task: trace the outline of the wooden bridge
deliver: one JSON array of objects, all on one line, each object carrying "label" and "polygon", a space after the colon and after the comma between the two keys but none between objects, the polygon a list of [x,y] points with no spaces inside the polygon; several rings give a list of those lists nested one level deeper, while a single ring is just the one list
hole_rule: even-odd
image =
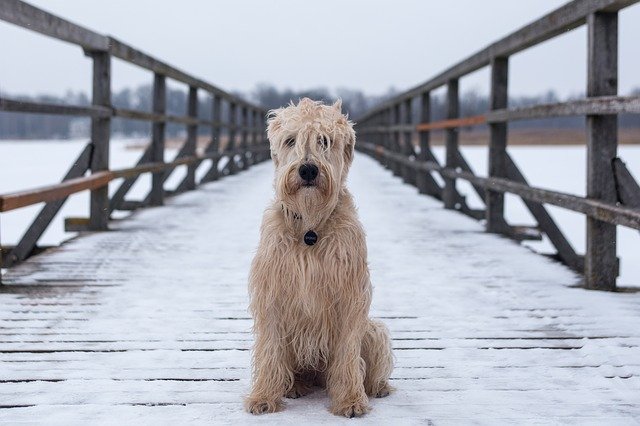
[{"label": "wooden bridge", "polygon": [[[349,179],[367,232],[375,294],[371,313],[390,326],[397,364],[391,380],[398,390],[388,398],[374,401],[368,423],[562,422],[632,424],[640,421],[640,293],[615,291],[617,271],[616,226],[640,229],[640,188],[617,154],[617,113],[640,113],[640,97],[617,97],[617,23],[619,10],[638,2],[629,0],[576,0],[506,37],[432,79],[388,101],[357,120],[359,151]],[[338,422],[326,410],[329,401],[323,391],[288,403],[286,411],[258,419],[242,412],[241,399],[249,384],[250,319],[247,313],[246,275],[257,240],[262,207],[271,198],[271,168],[264,130],[264,110],[111,37],[104,36],[16,0],[0,3],[0,19],[79,46],[94,60],[92,106],[42,104],[0,98],[0,111],[91,116],[91,140],[59,184],[0,196],[0,212],[46,203],[17,245],[2,248],[3,275],[0,290],[0,422],[70,424],[85,422],[165,423]],[[509,120],[582,114],[587,117],[587,198],[530,186],[506,150]],[[508,56],[582,25],[588,25],[588,96],[583,100],[519,109],[507,109]],[[154,73],[153,112],[122,110],[110,104],[111,58],[129,62]],[[115,116],[152,122],[151,144],[132,168],[114,170],[109,167],[110,122]],[[44,253],[36,244],[68,196],[81,191],[92,191],[88,217],[67,219],[66,226],[82,235]],[[491,70],[491,110],[482,116],[460,117],[458,87],[459,78],[488,65]],[[458,128],[469,125],[490,127],[489,176],[476,176],[458,148]],[[580,256],[571,245],[544,205],[555,205],[587,216],[587,252]],[[507,224],[504,213],[504,193],[519,195],[538,223],[534,229]],[[172,79],[189,86],[189,106],[183,117],[166,114],[166,79]],[[164,162],[165,126],[169,121],[185,124],[188,136],[174,161]],[[430,92],[447,86],[448,119],[430,122]],[[549,257],[534,253],[516,241],[533,237],[547,237],[558,251]],[[446,162],[439,164],[429,145],[429,133],[436,129],[446,129]],[[146,173],[153,175],[149,194],[141,201],[125,198],[138,177]],[[487,205],[481,210],[470,207],[455,182],[466,179]],[[170,174],[179,167],[187,168],[186,178],[171,192],[164,188]],[[197,111],[199,93],[211,96],[212,117],[204,119]],[[199,127],[211,128],[211,142],[202,153],[195,149]],[[137,210],[125,220],[110,220],[115,210]]]}]

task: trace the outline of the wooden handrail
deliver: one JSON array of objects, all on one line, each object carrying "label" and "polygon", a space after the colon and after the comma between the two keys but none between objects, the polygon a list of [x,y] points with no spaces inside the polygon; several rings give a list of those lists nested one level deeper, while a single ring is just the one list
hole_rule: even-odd
[{"label": "wooden handrail", "polygon": [[377,145],[365,142],[357,142],[357,147],[372,154],[389,158],[400,162],[404,165],[425,172],[438,172],[442,177],[457,178],[462,179],[486,189],[503,193],[511,193],[532,201],[554,205],[566,209],[581,213],[605,222],[640,230],[640,210],[606,203],[601,201],[531,186],[503,178],[481,177],[468,172],[445,167],[433,162],[412,160],[401,154],[395,153]]},{"label": "wooden handrail", "polygon": [[268,151],[270,147],[260,146],[253,146],[246,150],[238,149],[227,151],[223,153],[208,153],[203,155],[183,157],[167,163],[145,163],[135,167],[114,170],[95,173],[89,176],[70,179],[57,184],[34,188],[17,192],[0,195],[0,212],[5,212],[44,202],[49,202],[65,198],[73,194],[87,190],[91,190],[102,187],[114,180],[120,178],[130,178],[145,173],[156,173],[175,168],[179,166],[195,164],[211,158],[236,155],[245,152],[251,152],[255,153]]},{"label": "wooden handrail", "polygon": [[377,113],[445,85],[451,80],[458,79],[490,64],[493,58],[507,57],[558,36],[583,25],[591,14],[600,11],[614,12],[639,2],[640,0],[574,0],[564,5],[488,46],[447,69],[431,79],[412,88],[386,101],[366,112],[363,116],[356,118],[356,122],[362,122]]},{"label": "wooden handrail", "polygon": [[418,131],[423,131],[436,130],[457,128],[461,127],[474,126],[487,123],[485,115],[478,115],[476,116],[467,117],[456,119],[451,119],[428,123],[423,123],[419,124],[414,128]]},{"label": "wooden handrail", "polygon": [[5,212],[16,209],[43,202],[49,202],[68,197],[68,196],[81,191],[95,189],[104,186],[113,179],[113,172],[98,172],[89,176],[66,180],[58,184],[2,195],[0,197],[0,212]]}]

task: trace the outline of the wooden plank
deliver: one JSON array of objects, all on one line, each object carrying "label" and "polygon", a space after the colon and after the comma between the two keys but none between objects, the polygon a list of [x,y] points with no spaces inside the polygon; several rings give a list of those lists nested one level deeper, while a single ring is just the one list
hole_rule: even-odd
[{"label": "wooden plank", "polygon": [[241,123],[240,140],[240,148],[244,151],[241,155],[241,164],[240,166],[241,170],[245,170],[249,167],[247,154],[248,142],[248,128],[249,124],[248,117],[248,110],[246,106],[242,106],[240,116]]},{"label": "wooden plank", "polygon": [[[115,210],[119,210],[125,200],[125,196],[138,179],[139,175],[135,175],[135,176],[125,179],[120,186],[116,191],[111,198],[109,208],[110,212],[113,212]],[[149,145],[145,150],[143,154],[140,158],[136,164],[137,167],[149,161],[151,157],[151,146]]]},{"label": "wooden plank", "polygon": [[[50,224],[53,219],[60,210],[67,198],[60,199],[48,202],[40,211],[14,248],[10,252],[3,263],[4,267],[10,267],[20,262],[29,257],[36,247],[38,241]],[[91,152],[93,148],[92,144],[87,144],[69,170],[63,178],[64,181],[81,177],[89,168],[91,156]]]},{"label": "wooden plank", "polygon": [[429,80],[414,87],[368,111],[360,120],[406,99],[418,96],[427,91],[431,91],[446,84],[453,79],[457,79],[490,64],[492,58],[499,57],[507,57],[572,30],[584,24],[588,16],[597,11],[603,10],[614,11],[622,9],[636,3],[640,0],[574,0],[499,40],[461,61]]},{"label": "wooden plank", "polygon": [[[250,386],[252,325],[244,307],[248,304],[245,276],[234,271],[249,268],[261,216],[245,206],[269,202],[272,168],[260,167],[234,180],[235,191],[206,191],[176,200],[153,214],[154,220],[139,214],[112,224],[116,231],[78,238],[7,273],[5,286],[0,289],[0,395],[2,406],[15,408],[0,410],[0,423],[33,422],[34,418],[78,420],[92,425],[118,418],[144,417],[147,423],[180,423],[183,418],[204,419],[233,417],[239,425],[251,417],[242,411],[242,395]],[[633,423],[640,411],[637,405],[640,341],[640,294],[610,295],[570,288],[576,275],[493,235],[481,235],[479,225],[439,210],[434,202],[409,194],[402,185],[367,159],[354,161],[351,185],[362,211],[369,241],[372,278],[378,285],[370,316],[382,320],[390,330],[396,360],[391,382],[398,390],[389,398],[372,400],[368,423],[525,423],[540,422]],[[290,423],[332,418],[326,409],[330,401],[325,392],[318,391],[302,400],[287,400],[287,410],[275,416]],[[427,224],[418,214],[388,232],[379,227],[407,214],[407,205],[428,214]],[[221,255],[215,262],[207,261],[207,252]],[[180,284],[178,306],[175,298],[176,282]],[[424,300],[430,301],[430,310],[425,311]],[[390,259],[389,252],[402,254]],[[64,283],[74,278],[73,287]],[[394,268],[385,267],[393,259]]]},{"label": "wooden plank", "polygon": [[0,97],[0,110],[10,112],[60,115],[83,116],[104,117],[108,117],[112,115],[111,109],[106,107],[98,106],[74,106],[70,105],[36,102]]},{"label": "wooden plank", "polygon": [[[523,199],[523,202],[534,218],[537,222],[539,227],[547,236],[557,251],[557,255],[560,261],[561,261],[574,270],[580,273],[584,272],[584,259],[576,253],[570,242],[566,238],[551,216],[542,204]],[[506,162],[507,176],[510,180],[527,185],[529,184],[526,179],[517,166],[509,154],[506,154]]]},{"label": "wooden plank", "polygon": [[238,172],[238,166],[235,159],[235,155],[232,153],[236,150],[237,136],[238,106],[237,102],[229,102],[228,121],[228,125],[227,129],[228,133],[228,143],[224,152],[229,154],[229,161],[225,167],[225,168],[230,176]]},{"label": "wooden plank", "polygon": [[[189,156],[195,156],[196,154],[198,128],[197,124],[191,124],[187,126],[187,139],[183,147],[184,149],[184,155]],[[189,87],[188,108],[187,113],[189,117],[198,118],[198,89],[194,86]],[[195,176],[196,168],[194,164],[190,164],[187,169],[187,174],[185,177],[185,185],[187,190],[191,190],[196,188],[196,181]]]},{"label": "wooden plank", "polygon": [[[489,177],[506,177],[507,123],[490,123],[488,170]],[[497,57],[492,60],[491,67],[490,110],[505,109],[508,103],[508,81],[509,65],[507,57]],[[502,193],[492,191],[488,189],[485,194],[486,214],[486,231],[492,233],[504,233],[509,229],[504,216],[504,197]]]},{"label": "wooden plank", "polygon": [[[617,12],[598,13],[590,14],[588,21],[588,61],[587,96],[616,96],[618,88],[618,19]],[[609,115],[588,115],[587,120],[587,197],[607,203],[617,202],[615,180],[611,164],[617,156],[617,117]],[[591,289],[615,291],[618,272],[616,253],[616,225],[589,217],[587,221],[587,230],[585,264],[585,286]]]},{"label": "wooden plank", "polygon": [[[164,161],[165,135],[165,130],[166,126],[164,122],[154,122],[152,126],[152,136],[150,160],[157,163]],[[156,73],[154,75],[152,108],[154,113],[165,114],[166,108],[166,79],[164,75]],[[164,195],[163,180],[163,173],[157,172],[152,175],[152,187],[150,193],[150,205],[157,206],[163,204]]]},{"label": "wooden plank", "polygon": [[475,116],[443,120],[435,122],[429,123],[422,123],[416,126],[416,131],[423,132],[431,130],[439,130],[474,126],[484,124],[487,122],[485,115],[477,115]]},{"label": "wooden plank", "polygon": [[[402,144],[402,151],[404,155],[410,158],[415,158],[415,151],[412,139],[413,132],[410,130],[404,132]],[[409,99],[404,102],[403,114],[404,112],[403,122],[410,127],[412,123],[412,99]],[[404,167],[402,171],[403,179],[406,183],[416,186],[416,172],[414,168]]]},{"label": "wooden plank", "polygon": [[[625,113],[640,113],[640,97],[601,96],[587,99],[570,101],[560,103],[546,104],[529,107],[509,109],[499,109],[485,113],[487,114],[427,123],[421,123],[414,127],[419,132],[426,132],[432,130],[441,130],[445,129],[475,126],[490,123],[499,123],[509,121],[568,116],[593,115],[611,115]],[[380,133],[391,130],[398,131],[409,131],[412,126],[404,124],[393,126],[364,126],[363,131],[374,133]]]},{"label": "wooden plank", "polygon": [[[437,182],[433,177],[430,172],[417,173],[417,186],[420,193],[430,195],[440,199],[442,198],[442,190]],[[417,157],[418,161],[426,161],[430,160],[434,157],[431,151],[430,140],[430,134],[428,130],[419,132],[419,137],[420,151]],[[430,92],[424,92],[420,99],[420,125],[429,123],[431,119],[431,99]]]},{"label": "wooden plank", "polygon": [[616,158],[613,162],[614,176],[615,180],[617,197],[619,202],[628,207],[640,209],[640,187],[624,163],[620,158]]},{"label": "wooden plank", "polygon": [[243,105],[248,107],[262,109],[257,106],[200,79],[196,78],[181,70],[155,58],[150,55],[132,47],[123,42],[112,37],[108,37],[109,45],[109,51],[113,56],[154,72],[184,83],[190,86],[197,87],[214,95],[229,101],[234,101],[239,105]]},{"label": "wooden plank", "polygon": [[[213,153],[218,153],[220,146],[220,126],[213,126],[211,130],[211,140],[206,149],[206,153],[210,154]],[[222,99],[218,96],[212,96],[212,121],[216,122],[220,122],[222,117]],[[207,172],[203,176],[201,182],[207,182],[217,180],[219,176],[218,164],[219,158],[215,158]]]},{"label": "wooden plank", "polygon": [[112,172],[105,171],[98,172],[86,177],[80,177],[66,180],[59,184],[47,186],[6,194],[0,196],[0,212],[5,212],[35,204],[63,199],[77,192],[103,187],[113,178]]},{"label": "wooden plank", "polygon": [[[448,80],[447,87],[447,117],[449,120],[458,118],[460,113],[459,98],[459,83],[457,79]],[[459,141],[457,128],[447,128],[445,146],[446,152],[445,166],[451,168],[455,168],[456,160],[456,154],[458,150]],[[443,193],[443,201],[445,209],[455,209],[457,199],[456,180],[448,177],[444,179],[445,183]]]},{"label": "wooden plank", "polygon": [[557,103],[538,105],[530,107],[491,111],[486,114],[486,122],[493,123],[508,121],[546,118],[566,116],[599,115],[630,113],[640,113],[640,97],[597,96],[585,99]]},{"label": "wooden plank", "polygon": [[370,151],[375,151],[379,154],[410,165],[420,170],[439,172],[443,178],[452,178],[463,179],[486,189],[490,187],[495,191],[507,192],[535,202],[549,204],[584,214],[602,221],[635,229],[640,229],[640,211],[593,199],[576,196],[571,194],[534,187],[501,178],[491,178],[475,176],[474,174],[444,167],[432,162],[414,161],[410,162],[401,156],[382,148],[362,141],[360,148]]},{"label": "wooden plank", "polygon": [[188,125],[199,125],[208,126],[219,125],[219,123],[214,123],[209,120],[204,120],[188,116],[179,116],[167,114],[162,114],[137,110],[123,109],[114,109],[114,116],[127,119],[158,122],[173,122]]},{"label": "wooden plank", "polygon": [[[109,169],[110,141],[111,121],[110,117],[91,117],[91,139],[93,146],[91,163],[90,168],[92,173],[98,173]],[[109,54],[105,52],[95,52],[91,54],[93,61],[93,75],[92,104],[97,106],[111,108],[111,59]],[[92,189],[90,197],[90,213],[89,230],[107,230],[110,215],[108,185]]]},{"label": "wooden plank", "polygon": [[[459,148],[456,157],[456,164],[461,170],[475,175],[475,173],[464,157]],[[480,186],[472,184],[472,186],[480,199],[484,202],[486,199],[486,192],[484,188]]]},{"label": "wooden plank", "polygon": [[33,31],[67,42],[78,45],[88,50],[105,51],[108,49],[108,41],[106,37],[83,27],[58,17],[43,10],[35,7],[25,2],[17,0],[3,0],[0,4],[0,19],[24,28]]}]

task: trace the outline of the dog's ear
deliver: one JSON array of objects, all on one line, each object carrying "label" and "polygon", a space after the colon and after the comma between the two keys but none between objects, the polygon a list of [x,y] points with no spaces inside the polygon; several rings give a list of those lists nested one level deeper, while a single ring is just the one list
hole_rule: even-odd
[{"label": "dog's ear", "polygon": [[337,112],[342,113],[342,99],[340,98],[338,98],[334,103],[332,106]]},{"label": "dog's ear", "polygon": [[277,167],[278,165],[278,158],[276,153],[275,142],[274,142],[277,138],[277,136],[282,126],[282,121],[279,115],[282,109],[278,109],[269,111],[267,122],[267,137],[269,141],[271,154],[272,159]]},{"label": "dog's ear", "polygon": [[352,163],[354,153],[355,141],[356,137],[352,121],[347,121],[348,128],[344,148],[344,155],[346,163],[349,165]]}]

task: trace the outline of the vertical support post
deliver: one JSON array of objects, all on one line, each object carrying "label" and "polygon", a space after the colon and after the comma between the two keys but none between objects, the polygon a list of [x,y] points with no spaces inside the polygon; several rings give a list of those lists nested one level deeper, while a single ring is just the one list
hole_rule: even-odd
[{"label": "vertical support post", "polygon": [[[151,162],[164,162],[165,133],[166,121],[159,121],[152,124]],[[166,76],[154,72],[152,109],[154,113],[165,115],[166,107]],[[152,174],[152,184],[149,201],[151,206],[158,206],[163,204],[164,200],[164,194],[163,181],[164,171],[160,171]]]},{"label": "vertical support post", "polygon": [[258,109],[254,112],[255,118],[253,121],[253,126],[255,129],[255,139],[253,143],[256,147],[260,149],[260,152],[256,154],[256,163],[264,161],[269,159],[269,155],[268,151],[263,151],[265,141],[264,138],[264,134],[266,126],[264,121],[264,117],[263,112]]},{"label": "vertical support post", "polygon": [[[110,117],[91,117],[91,139],[93,147],[90,165],[91,172],[95,173],[109,169],[110,135],[110,127],[111,121]],[[93,74],[92,105],[111,107],[111,58],[109,52],[92,52],[93,64]],[[109,211],[109,202],[108,185],[91,191],[90,200],[90,209],[89,230],[104,230],[108,229]]]},{"label": "vertical support post", "polygon": [[[489,148],[488,171],[489,176],[503,178],[507,177],[506,167],[507,123],[490,123],[490,135]],[[491,60],[491,79],[490,110],[506,109],[508,104],[508,57],[496,57]],[[504,216],[504,194],[493,191],[488,188],[486,192],[486,231],[493,233],[507,233],[507,225]]]},{"label": "vertical support post", "polygon": [[241,166],[242,170],[246,170],[249,166],[248,162],[249,160],[248,143],[248,128],[249,124],[248,117],[248,109],[246,106],[242,106],[241,109],[241,144],[240,144],[242,152],[241,154],[242,162]]},{"label": "vertical support post", "polygon": [[[402,151],[401,145],[402,131],[397,129],[397,126],[396,129],[393,133],[392,146],[392,151],[397,154],[400,154]],[[393,108],[393,125],[396,126],[400,125],[402,120],[401,113],[401,103],[397,103]],[[395,176],[401,176],[402,172],[402,164],[396,161],[392,161],[392,171]]]},{"label": "vertical support post", "polygon": [[251,125],[250,123],[251,128],[250,132],[251,138],[251,143],[250,145],[252,149],[251,164],[255,164],[261,161],[259,155],[255,150],[259,145],[259,135],[257,131],[259,124],[259,115],[258,110],[251,110]]},{"label": "vertical support post", "polygon": [[[187,127],[187,135],[185,155],[188,156],[195,156],[196,154],[197,144],[198,124],[189,124]],[[197,119],[198,117],[198,87],[190,86],[189,90],[187,110],[187,115],[192,118]],[[188,190],[195,189],[196,185],[195,178],[195,173],[197,165],[194,163],[187,166],[187,174],[185,182],[186,188]]]},{"label": "vertical support post", "polygon": [[[431,150],[430,141],[430,131],[421,131],[419,134],[420,151],[417,157],[419,161],[428,161],[431,159],[429,154]],[[431,99],[430,92],[428,91],[423,93],[420,100],[420,123],[429,123],[431,120]],[[421,194],[436,195],[432,187],[433,186],[428,184],[433,181],[430,175],[426,176],[428,172],[421,172],[416,175],[416,181],[418,189]]]},{"label": "vertical support post", "polygon": [[229,104],[228,129],[228,142],[226,151],[228,151],[229,155],[229,161],[228,165],[229,175],[237,173],[237,165],[235,161],[236,138],[237,132],[237,104],[231,100]]},{"label": "vertical support post", "polygon": [[[618,87],[618,12],[596,12],[587,18],[588,32],[588,64],[587,97],[617,95]],[[591,115],[586,118],[587,126],[587,197],[615,204],[617,200],[612,163],[617,154],[617,115]],[[618,266],[616,254],[616,225],[603,222],[587,216],[585,270],[585,288],[612,291],[616,289],[616,280],[618,273]]]},{"label": "vertical support post", "polygon": [[[206,150],[206,154],[218,153],[220,145],[221,114],[221,99],[219,96],[212,94],[211,100],[212,104],[211,117],[212,124],[211,129],[211,140],[207,146]],[[200,182],[207,182],[217,180],[219,176],[218,164],[221,157],[215,155],[212,159],[212,164],[208,171],[203,176]]]},{"label": "vertical support post", "polygon": [[[380,131],[384,125],[384,112],[377,112],[372,118],[368,120],[369,125],[373,126],[374,130],[372,134],[372,138],[373,142],[376,146],[384,147],[384,142],[385,136],[384,132]],[[378,162],[384,165],[385,163],[384,157],[379,154],[376,158]]]},{"label": "vertical support post", "polygon": [[[457,155],[459,142],[458,137],[459,133],[457,128],[451,128],[446,130],[446,159],[445,164],[447,168],[455,168],[457,164]],[[459,118],[459,83],[458,79],[450,79],[447,84],[447,118],[452,119]],[[445,184],[443,194],[444,207],[447,209],[455,209],[457,201],[456,178],[444,178]]]},{"label": "vertical support post", "polygon": [[[415,151],[412,140],[413,132],[412,130],[407,130],[404,132],[403,149],[403,154],[408,158],[415,155]],[[413,121],[412,112],[412,101],[411,97],[404,102],[404,125],[411,126]],[[415,185],[416,181],[416,174],[414,169],[408,166],[403,166],[403,180],[407,183]]]}]

